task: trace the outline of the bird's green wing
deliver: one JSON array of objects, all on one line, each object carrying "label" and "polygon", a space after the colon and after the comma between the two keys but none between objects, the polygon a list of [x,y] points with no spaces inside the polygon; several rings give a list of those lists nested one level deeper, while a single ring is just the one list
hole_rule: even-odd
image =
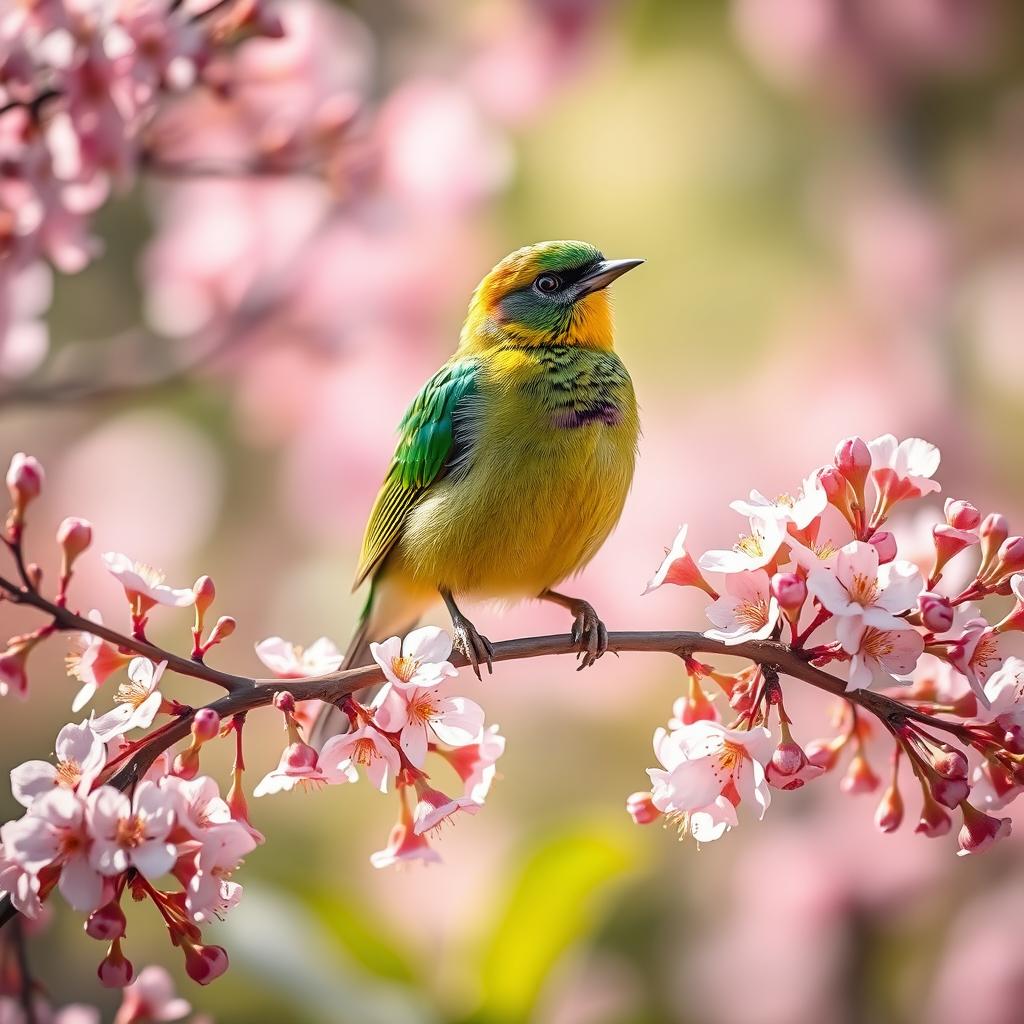
[{"label": "bird's green wing", "polygon": [[478,361],[461,360],[444,365],[426,384],[413,401],[399,425],[399,440],[387,476],[374,504],[366,530],[354,587],[358,587],[381,563],[399,537],[407,515],[429,486],[468,459],[475,431],[472,414],[477,393]]}]

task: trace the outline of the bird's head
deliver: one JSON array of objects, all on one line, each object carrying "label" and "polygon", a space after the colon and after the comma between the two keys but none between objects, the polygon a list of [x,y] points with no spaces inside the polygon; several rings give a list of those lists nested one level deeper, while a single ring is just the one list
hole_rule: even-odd
[{"label": "bird's head", "polygon": [[607,260],[597,248],[585,242],[562,240],[538,243],[515,251],[499,262],[476,288],[463,334],[463,345],[470,347],[480,343],[507,343],[523,346],[563,345],[569,344],[611,350],[613,339],[611,306],[605,289],[617,278],[645,261],[639,259]]}]

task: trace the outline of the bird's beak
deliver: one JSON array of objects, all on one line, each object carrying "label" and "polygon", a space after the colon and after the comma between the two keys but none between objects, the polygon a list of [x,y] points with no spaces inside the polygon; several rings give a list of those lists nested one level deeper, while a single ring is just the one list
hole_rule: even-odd
[{"label": "bird's beak", "polygon": [[586,295],[605,288],[618,278],[646,261],[642,259],[621,259],[619,260],[605,260],[600,262],[585,276],[580,279],[577,283],[580,295]]}]

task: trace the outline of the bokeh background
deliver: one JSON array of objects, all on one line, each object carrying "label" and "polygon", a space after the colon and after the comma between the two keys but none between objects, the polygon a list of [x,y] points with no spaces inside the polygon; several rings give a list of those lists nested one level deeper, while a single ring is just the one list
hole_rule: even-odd
[{"label": "bokeh background", "polygon": [[[922,435],[941,446],[943,491],[1024,522],[1024,11],[1010,0],[465,0],[279,0],[286,39],[245,43],[233,58],[231,99],[196,93],[166,106],[153,140],[194,167],[150,174],[100,214],[106,253],[79,276],[55,278],[47,333],[0,350],[0,450],[34,452],[50,472],[32,554],[51,567],[50,528],[67,513],[96,523],[96,551],[116,549],[165,568],[175,586],[208,571],[240,628],[215,663],[257,672],[252,642],[275,632],[304,644],[325,633],[343,646],[358,606],[348,587],[364,522],[406,402],[452,348],[471,287],[504,252],[539,238],[584,237],[613,257],[646,256],[649,264],[615,286],[620,352],[634,375],[645,426],[636,483],[618,530],[577,585],[615,628],[701,627],[701,603],[673,588],[638,596],[682,521],[697,548],[729,546],[742,524],[725,506],[753,486],[771,494],[791,488],[848,433]],[[652,762],[650,738],[684,681],[676,661],[641,655],[606,659],[583,676],[559,659],[501,666],[493,679],[461,682],[509,739],[487,810],[442,838],[443,867],[376,873],[367,860],[393,823],[394,803],[361,786],[258,800],[255,820],[271,839],[244,866],[245,901],[221,930],[234,969],[207,991],[186,987],[195,1004],[222,1023],[451,1024],[843,1024],[854,1021],[1011,1023],[1024,1015],[1024,866],[1016,837],[982,858],[955,858],[953,841],[875,833],[871,797],[842,797],[832,776],[796,794],[777,794],[769,816],[700,851],[662,828],[634,828],[621,808]],[[32,701],[0,708],[0,769],[47,751],[75,692],[54,651],[35,659]],[[110,1001],[94,982],[99,947],[81,934],[79,917],[62,911],[33,943],[33,957],[57,1001]],[[476,622],[494,639],[565,628],[559,610],[474,608]],[[92,557],[84,560],[76,601],[121,621],[120,591]],[[131,959],[180,967],[148,911],[129,920]],[[270,713],[248,729],[252,781],[276,761],[283,738]],[[800,740],[824,733],[829,707],[790,683]],[[184,646],[188,620],[168,610],[153,617],[159,639]],[[330,127],[333,143],[310,163],[311,141]],[[25,620],[0,605],[8,633]],[[203,692],[183,682],[181,700]]]}]

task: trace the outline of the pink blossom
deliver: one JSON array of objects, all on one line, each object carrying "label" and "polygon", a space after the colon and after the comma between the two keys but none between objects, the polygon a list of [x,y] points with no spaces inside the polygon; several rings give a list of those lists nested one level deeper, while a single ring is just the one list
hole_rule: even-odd
[{"label": "pink blossom", "polygon": [[731,645],[751,640],[764,639],[771,634],[779,620],[779,606],[777,598],[771,593],[770,578],[764,568],[753,571],[732,573],[727,576],[725,585],[726,593],[706,609],[707,616],[718,628],[705,631],[705,636]]},{"label": "pink blossom", "polygon": [[141,970],[135,980],[124,991],[123,1000],[113,1024],[146,1024],[150,1022],[163,1022],[179,1020],[191,1012],[191,1005],[184,999],[176,996],[173,982],[169,973],[161,966],[152,965]]},{"label": "pink blossom", "polygon": [[726,573],[750,571],[767,567],[776,560],[780,548],[786,537],[786,525],[779,517],[762,514],[750,517],[750,532],[739,539],[732,549],[706,551],[698,560],[698,565],[702,570]]},{"label": "pink blossom", "polygon": [[879,567],[878,551],[871,544],[855,541],[842,548],[832,571],[822,568],[812,570],[808,578],[808,590],[829,611],[837,617],[836,634],[845,651],[852,654],[859,649],[860,635],[869,625],[884,630],[904,629],[907,623],[895,614],[913,608],[923,587],[922,574],[909,562],[895,561]]},{"label": "pink blossom", "polygon": [[731,730],[717,722],[702,720],[670,732],[659,728],[654,734],[654,750],[663,768],[648,769],[655,806],[664,813],[679,816],[683,826],[699,841],[712,841],[737,824],[735,809],[743,800],[757,804],[762,817],[772,798],[765,776],[765,767],[772,758],[773,741],[767,729],[758,726],[750,730]]},{"label": "pink blossom", "polygon": [[203,841],[211,828],[232,823],[232,814],[227,802],[221,797],[218,782],[207,776],[198,776],[190,780],[168,775],[159,780],[160,788],[171,795],[174,801],[175,822],[197,840]]},{"label": "pink blossom", "polygon": [[4,833],[4,847],[8,856],[27,872],[38,875],[41,870],[52,865],[60,867],[59,890],[75,910],[91,912],[103,903],[103,881],[91,859],[92,829],[88,827],[86,805],[76,794],[66,789],[54,789],[35,800],[24,817],[13,823]]},{"label": "pink blossom", "polygon": [[143,615],[150,609],[158,604],[174,607],[188,607],[194,603],[195,595],[191,588],[174,589],[164,584],[165,577],[163,573],[143,563],[135,562],[123,554],[108,552],[102,556],[107,569],[122,585],[135,615]]},{"label": "pink blossom", "polygon": [[[72,702],[72,711],[78,712],[91,700],[101,685],[115,672],[129,664],[132,656],[121,653],[114,645],[94,634],[83,632],[76,635],[72,641],[72,648],[65,660],[68,674],[77,679],[83,684]],[[93,608],[87,616],[93,623],[103,624],[101,613]]]},{"label": "pink blossom", "polygon": [[688,527],[685,523],[679,529],[672,545],[658,569],[643,591],[644,595],[652,592],[666,583],[682,586],[694,586],[703,590],[716,599],[718,595],[703,577],[692,557],[686,550],[686,540]]},{"label": "pink blossom", "polygon": [[838,558],[840,550],[854,539],[853,532],[845,517],[833,506],[829,505],[817,520],[812,520],[808,527],[795,535],[791,533],[787,540],[792,561],[806,573],[822,568],[833,568]]},{"label": "pink blossom", "polygon": [[988,849],[997,841],[1010,835],[1012,826],[1011,819],[990,816],[978,810],[965,801],[962,805],[964,821],[958,837],[959,850],[956,855],[963,856],[979,853]]},{"label": "pink blossom", "polygon": [[36,760],[26,761],[11,771],[12,792],[16,800],[27,808],[40,796],[56,787],[64,787],[85,796],[106,763],[106,752],[104,744],[92,730],[86,721],[78,725],[70,724],[64,726],[58,734],[55,745],[57,764]]},{"label": "pink blossom", "polygon": [[985,704],[978,709],[978,719],[983,722],[995,722],[1004,730],[1024,729],[1024,660],[1015,656],[1011,656],[990,674],[984,684]]},{"label": "pink blossom", "polygon": [[145,657],[133,658],[129,665],[127,681],[120,684],[115,699],[117,707],[99,717],[93,716],[89,723],[92,729],[104,742],[137,728],[148,728],[153,722],[163,703],[163,696],[157,688],[167,665],[166,661],[155,665]]},{"label": "pink blossom", "polygon": [[[161,781],[161,787],[172,793],[176,799],[176,820],[200,846],[189,864],[180,860],[175,873],[187,884],[186,908],[196,921],[208,920],[212,917],[222,918],[241,898],[242,887],[230,881],[231,874],[262,839],[239,820],[233,819],[230,807],[220,795],[217,783],[212,778],[202,777],[187,781],[168,776]],[[192,844],[182,848],[190,849]]]},{"label": "pink blossom", "polygon": [[902,500],[921,497],[941,489],[939,484],[931,479],[937,470],[940,462],[940,452],[935,446],[919,438],[909,438],[899,442],[892,434],[884,434],[869,442],[872,459],[871,477],[877,487],[879,508],[885,509]]},{"label": "pink blossom", "polygon": [[289,791],[297,786],[305,788],[323,785],[357,781],[359,775],[351,764],[342,762],[338,765],[330,765],[330,772],[320,765],[317,750],[300,741],[290,743],[283,752],[277,768],[266,774],[255,789],[253,795],[259,797],[283,791]]},{"label": "pink blossom", "polygon": [[469,796],[451,797],[444,793],[427,785],[421,778],[416,781],[417,802],[413,812],[414,828],[415,833],[421,835],[439,827],[460,812],[474,815],[479,811],[481,804]]},{"label": "pink blossom", "polygon": [[370,643],[370,649],[374,659],[383,671],[388,682],[400,690],[408,688],[416,689],[436,687],[445,677],[456,676],[457,672],[447,659],[451,656],[452,644],[449,634],[438,627],[424,626],[412,631],[402,640],[395,635],[382,643]]},{"label": "pink blossom", "polygon": [[10,896],[12,904],[19,912],[34,920],[40,917],[43,909],[39,894],[40,888],[38,876],[28,871],[5,852],[9,838],[14,834],[17,821],[9,821],[0,827],[0,894],[5,893]]},{"label": "pink blossom", "polygon": [[277,636],[272,636],[256,644],[255,651],[260,660],[277,678],[298,678],[324,675],[336,671],[342,663],[343,655],[332,641],[322,636],[306,649],[298,646]]},{"label": "pink blossom", "polygon": [[785,493],[773,499],[756,490],[751,490],[749,500],[737,500],[730,503],[730,508],[753,520],[764,518],[775,518],[786,523],[792,523],[797,530],[804,530],[823,512],[828,503],[828,498],[820,479],[820,470],[815,470],[803,482],[795,497]]},{"label": "pink blossom", "polygon": [[869,626],[859,636],[857,649],[852,652],[847,691],[868,687],[879,678],[884,683],[891,683],[890,676],[906,676],[913,672],[924,650],[924,640],[916,630],[907,628],[890,630]]},{"label": "pink blossom", "polygon": [[168,838],[174,824],[175,797],[152,781],[141,781],[131,798],[109,786],[103,786],[91,793],[86,803],[88,829],[94,840],[89,862],[104,875],[113,876],[134,867],[146,878],[154,879],[168,873],[177,858],[177,848]]},{"label": "pink blossom", "polygon": [[984,618],[978,618],[968,621],[960,638],[948,651],[949,662],[966,677],[980,704],[986,708],[990,699],[985,688],[988,680],[1004,663],[1005,657],[1002,651],[1002,636],[996,633]]},{"label": "pink blossom", "polygon": [[426,835],[415,831],[411,812],[403,795],[400,819],[391,830],[387,846],[383,849],[371,854],[370,861],[375,868],[381,869],[407,862],[416,861],[424,863],[440,863],[441,857],[430,845]]},{"label": "pink blossom", "polygon": [[387,793],[389,778],[395,778],[401,767],[400,756],[391,741],[372,725],[365,724],[351,732],[332,737],[325,742],[319,754],[319,761],[326,774],[347,773],[349,768],[362,767],[371,783],[382,793]]},{"label": "pink blossom", "polygon": [[232,873],[240,866],[243,858],[255,848],[256,842],[249,831],[239,822],[212,827],[203,837],[203,845],[195,857],[192,874],[187,886],[186,908],[196,922],[208,921],[214,918],[223,920],[227,913],[237,905],[242,896],[242,886],[231,880]]},{"label": "pink blossom", "polygon": [[492,725],[482,731],[473,743],[450,750],[441,751],[442,755],[456,771],[464,784],[464,795],[480,804],[484,803],[496,775],[496,761],[504,754],[506,739],[498,733],[498,725]]},{"label": "pink blossom", "polygon": [[402,688],[391,685],[383,688],[375,703],[376,719],[382,729],[389,732],[399,732],[401,747],[413,765],[421,768],[426,758],[430,731],[442,742],[457,747],[473,743],[484,725],[484,712],[480,706],[468,698],[442,696],[439,690],[418,686]]}]

